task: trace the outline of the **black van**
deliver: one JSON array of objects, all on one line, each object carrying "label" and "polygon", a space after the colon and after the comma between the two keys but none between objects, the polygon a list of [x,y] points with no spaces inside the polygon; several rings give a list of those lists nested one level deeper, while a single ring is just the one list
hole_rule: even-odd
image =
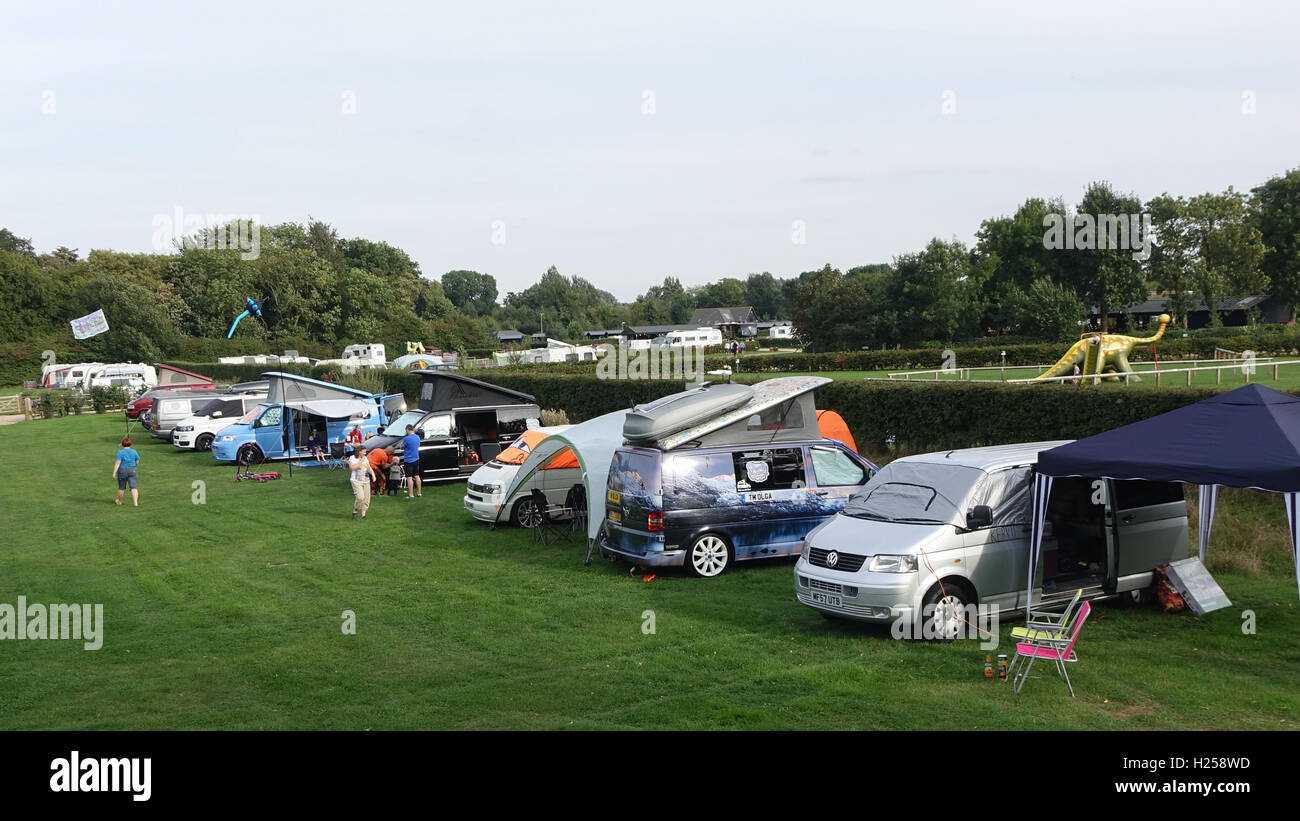
[{"label": "black van", "polygon": [[444,371],[416,370],[422,379],[418,408],[404,413],[364,443],[369,450],[394,445],[399,461],[406,425],[413,425],[420,440],[420,474],[423,482],[438,482],[464,479],[507,447],[527,428],[540,426],[541,412],[533,396]]},{"label": "black van", "polygon": [[[829,379],[792,377],[758,383],[763,394],[697,428],[699,436],[691,428],[654,441],[629,442],[615,451],[606,483],[605,523],[600,545],[604,555],[647,567],[684,566],[695,576],[717,576],[737,561],[797,555],[807,532],[842,509],[850,498],[877,470],[876,466],[838,441],[820,436],[811,390]],[[644,417],[623,430],[645,430]]]}]

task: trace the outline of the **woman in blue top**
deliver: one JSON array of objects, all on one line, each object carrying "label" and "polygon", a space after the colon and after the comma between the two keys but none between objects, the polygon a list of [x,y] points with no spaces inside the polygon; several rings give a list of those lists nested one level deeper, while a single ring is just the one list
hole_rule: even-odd
[{"label": "woman in blue top", "polygon": [[118,483],[118,492],[115,501],[116,506],[122,504],[124,492],[129,486],[134,506],[138,506],[137,473],[137,466],[141,456],[131,446],[132,442],[129,437],[121,441],[122,448],[116,454],[113,474]]}]

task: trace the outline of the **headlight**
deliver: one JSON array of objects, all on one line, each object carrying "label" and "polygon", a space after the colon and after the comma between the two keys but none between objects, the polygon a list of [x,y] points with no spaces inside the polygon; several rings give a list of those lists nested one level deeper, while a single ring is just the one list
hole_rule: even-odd
[{"label": "headlight", "polygon": [[188,432],[193,430],[195,428],[192,426],[177,426],[173,429],[178,432]]},{"label": "headlight", "polygon": [[482,486],[483,488],[483,492],[490,495],[496,495],[502,493],[502,485],[498,484],[486,484]]},{"label": "headlight", "polygon": [[871,572],[879,572],[896,573],[915,572],[917,568],[917,561],[915,556],[899,555],[875,555],[871,560],[867,569]]},{"label": "headlight", "polygon": [[810,551],[807,539],[804,539],[802,543],[801,551],[800,555],[803,560],[808,561]]},{"label": "headlight", "polygon": [[232,442],[236,440],[236,437],[233,435],[222,435],[219,441],[224,442]]}]

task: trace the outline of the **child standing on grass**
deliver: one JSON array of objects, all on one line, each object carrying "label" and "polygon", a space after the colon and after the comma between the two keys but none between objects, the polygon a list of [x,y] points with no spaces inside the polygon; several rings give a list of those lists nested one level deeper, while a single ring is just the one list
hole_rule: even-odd
[{"label": "child standing on grass", "polygon": [[141,456],[131,447],[132,443],[129,437],[121,439],[121,449],[116,453],[113,474],[118,483],[118,490],[115,504],[121,506],[123,499],[124,493],[129,486],[131,494],[133,505],[138,507],[137,466]]},{"label": "child standing on grass", "polygon": [[366,448],[358,445],[346,462],[351,472],[350,481],[354,496],[354,508],[352,514],[353,519],[357,518],[359,512],[362,519],[366,518],[367,511],[370,503],[371,483],[375,476],[374,470],[366,456]]}]

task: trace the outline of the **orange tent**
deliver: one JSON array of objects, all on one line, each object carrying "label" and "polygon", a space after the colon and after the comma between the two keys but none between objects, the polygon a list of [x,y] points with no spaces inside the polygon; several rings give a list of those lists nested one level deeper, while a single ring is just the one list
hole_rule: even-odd
[{"label": "orange tent", "polygon": [[857,451],[856,444],[846,423],[838,413],[832,410],[820,410],[816,411],[819,430],[823,437],[839,441],[856,453]]},{"label": "orange tent", "polygon": [[[528,428],[512,444],[497,455],[496,461],[506,464],[521,465],[535,446],[550,435],[548,433]],[[579,464],[571,449],[566,448],[551,459],[542,469],[578,468]]]}]

